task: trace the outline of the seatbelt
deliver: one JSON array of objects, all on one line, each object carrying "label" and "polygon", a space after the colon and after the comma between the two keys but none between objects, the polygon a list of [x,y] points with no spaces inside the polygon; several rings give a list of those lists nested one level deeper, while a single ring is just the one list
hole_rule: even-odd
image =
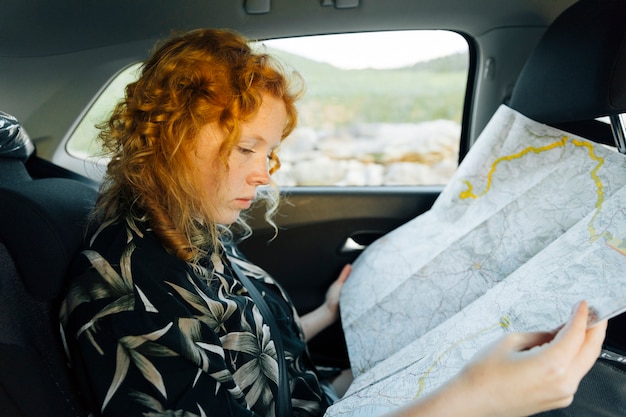
[{"label": "seatbelt", "polygon": [[252,281],[246,276],[238,265],[231,260],[230,264],[233,270],[246,289],[258,308],[265,321],[269,325],[271,332],[271,337],[274,343],[277,354],[278,368],[279,372],[278,387],[278,396],[275,401],[275,413],[276,417],[292,417],[291,396],[289,386],[289,381],[282,340],[275,318],[261,294]]}]

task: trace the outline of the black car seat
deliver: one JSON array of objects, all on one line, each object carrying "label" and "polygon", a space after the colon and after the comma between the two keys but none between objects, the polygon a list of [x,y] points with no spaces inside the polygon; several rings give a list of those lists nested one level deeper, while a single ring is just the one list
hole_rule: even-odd
[{"label": "black car seat", "polygon": [[58,303],[64,287],[64,279],[69,263],[82,243],[86,221],[97,194],[95,187],[69,178],[33,178],[33,172],[46,171],[45,164],[35,162],[34,145],[15,118],[0,112],[0,415],[6,417],[83,416],[87,414],[67,366],[59,331],[58,316]]},{"label": "black car seat", "polygon": [[[568,8],[550,25],[526,63],[517,81],[508,105],[528,117],[532,119],[604,144],[614,145],[616,140],[619,152],[626,153],[620,127],[620,114],[626,113],[626,9],[624,0],[580,0]],[[611,126],[595,119],[607,115],[611,120]]]},{"label": "black car seat", "polygon": [[[626,112],[626,2],[622,0],[579,0],[562,13],[547,29],[523,68],[508,103],[509,107],[534,120],[586,138],[602,144],[615,146],[619,152],[626,153],[626,146],[621,115]],[[618,361],[599,360],[582,382],[573,405],[565,409],[542,414],[548,416],[609,416],[626,415],[626,366],[620,364],[620,359],[626,362],[626,313],[609,321],[604,357],[612,357]],[[609,117],[610,124],[596,120],[602,117]],[[615,291],[626,291],[617,287]]]}]

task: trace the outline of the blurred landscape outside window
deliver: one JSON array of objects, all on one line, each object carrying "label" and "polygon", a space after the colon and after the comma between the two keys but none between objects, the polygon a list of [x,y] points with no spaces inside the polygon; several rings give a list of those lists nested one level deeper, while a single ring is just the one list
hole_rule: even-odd
[{"label": "blurred landscape outside window", "polygon": [[[464,38],[456,33],[444,31],[399,31],[314,36],[264,41],[255,45],[278,58],[288,69],[297,71],[305,82],[305,94],[298,103],[299,126],[282,144],[279,153],[282,167],[273,177],[280,186],[324,186],[445,185],[457,167],[463,108],[469,65],[468,47]],[[105,88],[77,126],[68,143],[68,152],[77,158],[98,160],[99,151],[95,125],[106,119],[114,105],[123,95],[124,86],[137,77],[138,64],[127,68]]]}]

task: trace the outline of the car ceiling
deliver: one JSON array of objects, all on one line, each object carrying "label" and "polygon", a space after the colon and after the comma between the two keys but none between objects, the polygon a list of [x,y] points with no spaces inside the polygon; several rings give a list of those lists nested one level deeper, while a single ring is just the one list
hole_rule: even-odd
[{"label": "car ceiling", "polygon": [[[182,31],[200,27],[229,27],[255,38],[291,36],[349,31],[422,28],[449,29],[477,37],[501,27],[544,27],[575,0],[290,0],[69,0],[61,1],[39,0],[5,0],[2,5],[3,23],[0,27],[0,56],[10,57],[55,55],[137,41],[158,39],[168,36],[172,30]],[[248,13],[257,5],[270,8],[268,13]]]}]

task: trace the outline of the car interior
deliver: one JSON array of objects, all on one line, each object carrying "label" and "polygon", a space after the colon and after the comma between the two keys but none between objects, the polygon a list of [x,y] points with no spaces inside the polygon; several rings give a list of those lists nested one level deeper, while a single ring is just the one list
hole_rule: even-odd
[{"label": "car interior", "polygon": [[[625,129],[622,116],[626,111],[626,12],[622,0],[512,0],[505,3],[499,0],[384,1],[350,0],[293,1],[289,0],[194,1],[185,3],[163,0],[129,6],[121,1],[93,3],[10,0],[3,8],[6,19],[0,30],[0,276],[0,409],[3,416],[88,416],[91,411],[68,367],[59,331],[58,304],[65,287],[64,279],[70,263],[83,243],[89,213],[97,197],[98,180],[90,178],[65,156],[61,157],[68,134],[99,90],[122,68],[144,58],[154,43],[172,31],[203,27],[231,27],[257,40],[333,33],[412,29],[444,29],[461,33],[468,42],[471,61],[463,110],[459,162],[500,104],[504,104],[534,120],[571,132],[626,153]],[[273,274],[289,293],[302,314],[317,306],[342,265],[353,261],[367,244],[429,209],[441,190],[439,186],[414,187],[299,187],[282,190],[289,197],[277,220],[280,231],[275,239],[273,230],[252,215],[253,236],[239,245],[247,256]],[[344,368],[350,365],[339,322],[313,340],[309,348],[319,365]],[[611,320],[606,345],[626,353],[626,318],[622,315]],[[605,380],[602,390],[620,392],[625,403],[624,387]],[[575,402],[599,401],[583,389]],[[342,250],[350,238],[356,247]]]}]

